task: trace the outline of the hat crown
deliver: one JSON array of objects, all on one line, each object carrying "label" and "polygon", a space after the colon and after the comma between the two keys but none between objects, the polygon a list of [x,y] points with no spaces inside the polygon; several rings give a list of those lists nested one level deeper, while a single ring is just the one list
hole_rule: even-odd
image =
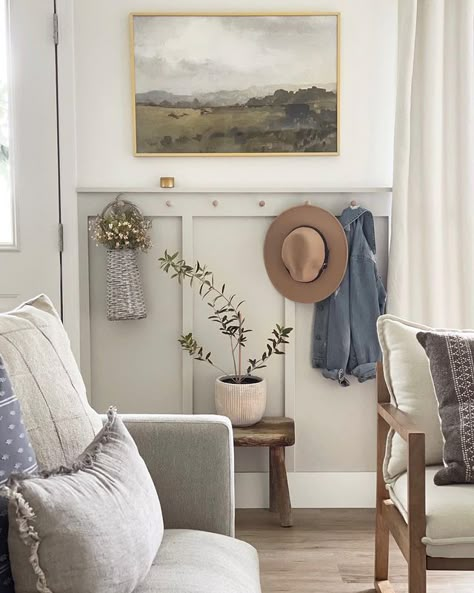
[{"label": "hat crown", "polygon": [[271,224],[266,235],[264,247],[264,258],[266,270],[275,288],[286,298],[302,303],[312,303],[322,301],[332,294],[340,284],[344,276],[348,258],[347,238],[343,227],[334,215],[319,207],[307,204],[293,207],[280,214]]},{"label": "hat crown", "polygon": [[281,255],[284,264],[293,280],[299,282],[306,283],[314,281],[320,274],[324,266],[326,255],[326,249],[324,240],[320,233],[315,229],[311,227],[302,226],[293,230],[287,235],[282,244]]}]

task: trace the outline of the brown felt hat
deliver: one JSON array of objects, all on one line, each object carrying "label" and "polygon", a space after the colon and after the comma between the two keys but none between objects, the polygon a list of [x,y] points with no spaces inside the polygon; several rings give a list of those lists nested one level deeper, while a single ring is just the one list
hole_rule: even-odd
[{"label": "brown felt hat", "polygon": [[275,288],[285,297],[296,302],[307,303],[319,302],[333,293],[341,283],[346,270],[348,255],[347,241],[343,227],[331,213],[321,208],[309,205],[295,207],[285,211],[274,220],[267,233],[264,246],[264,259],[267,272]]}]

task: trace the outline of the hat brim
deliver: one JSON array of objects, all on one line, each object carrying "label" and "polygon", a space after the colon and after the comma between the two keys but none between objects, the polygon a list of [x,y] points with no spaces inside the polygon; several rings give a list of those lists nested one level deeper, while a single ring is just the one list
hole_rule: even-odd
[{"label": "hat brim", "polygon": [[[314,303],[325,299],[337,289],[342,281],[347,267],[348,249],[346,236],[342,226],[334,215],[319,207],[308,205],[302,205],[286,210],[273,221],[266,235],[264,246],[264,261],[268,275],[274,286],[282,295],[291,300],[303,303]],[[282,246],[284,240],[290,232],[302,226],[314,228],[324,237],[328,251],[328,259],[326,268],[317,279],[306,283],[295,281],[291,276],[284,264],[282,258]]]}]

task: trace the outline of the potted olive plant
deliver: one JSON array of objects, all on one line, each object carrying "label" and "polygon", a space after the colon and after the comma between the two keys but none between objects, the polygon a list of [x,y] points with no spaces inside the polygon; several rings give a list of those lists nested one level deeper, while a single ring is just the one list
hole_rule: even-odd
[{"label": "potted olive plant", "polygon": [[234,426],[249,426],[260,421],[264,414],[266,403],[266,383],[265,379],[253,373],[265,367],[271,355],[284,355],[282,348],[287,342],[292,329],[277,324],[267,341],[265,349],[259,358],[246,358],[243,351],[247,341],[247,335],[251,330],[246,327],[241,308],[244,302],[237,299],[236,295],[228,292],[225,285],[216,285],[213,273],[198,262],[193,266],[189,265],[175,253],[171,255],[166,251],[159,260],[161,269],[180,283],[188,280],[192,286],[198,288],[200,296],[207,302],[211,310],[210,321],[216,324],[220,333],[228,338],[230,355],[232,363],[232,371],[226,371],[215,363],[211,352],[205,351],[191,333],[180,336],[179,341],[182,348],[195,360],[205,362],[217,369],[221,374],[216,380],[215,388],[216,408],[218,413],[229,417]]}]

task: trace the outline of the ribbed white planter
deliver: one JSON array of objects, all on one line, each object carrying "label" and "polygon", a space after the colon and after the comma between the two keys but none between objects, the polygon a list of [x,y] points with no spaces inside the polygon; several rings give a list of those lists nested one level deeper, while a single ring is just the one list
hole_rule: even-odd
[{"label": "ribbed white planter", "polygon": [[252,377],[259,380],[254,383],[239,383],[226,382],[227,376],[222,376],[216,379],[215,388],[215,396],[216,410],[218,414],[226,416],[230,419],[233,426],[250,426],[260,421],[265,413],[267,385],[264,378],[256,377]]}]

